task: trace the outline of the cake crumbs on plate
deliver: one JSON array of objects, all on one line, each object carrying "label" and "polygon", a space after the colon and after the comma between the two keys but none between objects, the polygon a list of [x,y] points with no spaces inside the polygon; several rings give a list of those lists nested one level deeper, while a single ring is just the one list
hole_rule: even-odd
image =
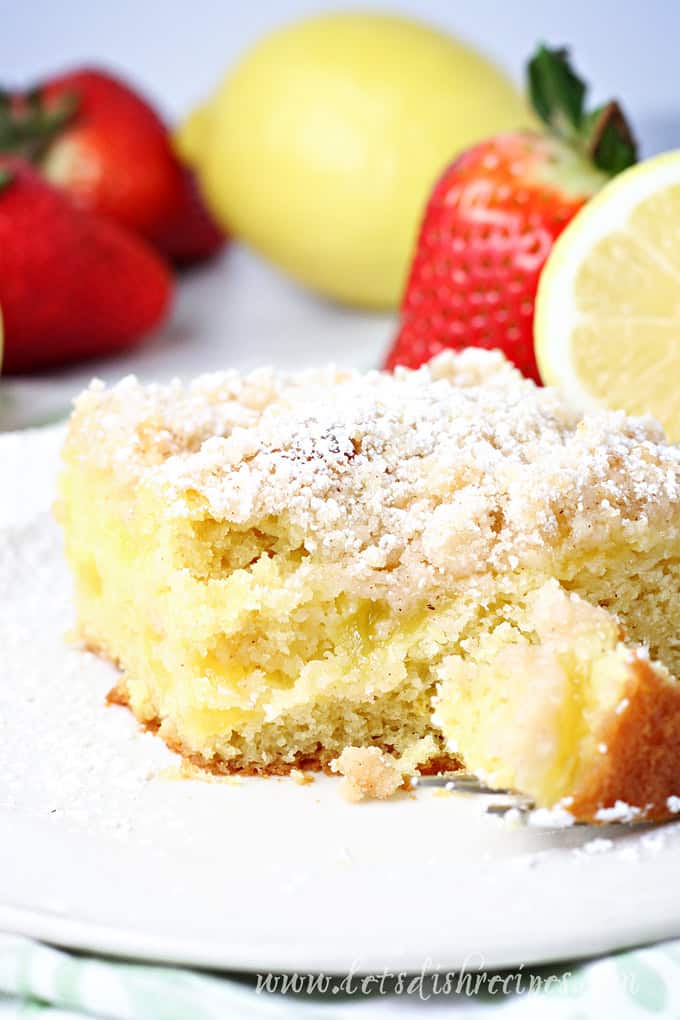
[{"label": "cake crumbs on plate", "polygon": [[195,764],[186,759],[182,759],[178,764],[171,765],[159,771],[150,773],[149,778],[167,781],[195,780],[206,783],[233,786],[241,786],[243,781],[239,776],[220,774]]},{"label": "cake crumbs on plate", "polygon": [[341,791],[346,800],[353,803],[366,799],[387,799],[394,795],[403,785],[404,780],[403,773],[389,757],[377,747],[346,747],[339,756],[331,762],[331,770],[343,776]]},{"label": "cake crumbs on plate", "polygon": [[315,778],[312,774],[296,768],[292,768],[289,774],[290,778],[298,785],[302,786],[314,783]]}]

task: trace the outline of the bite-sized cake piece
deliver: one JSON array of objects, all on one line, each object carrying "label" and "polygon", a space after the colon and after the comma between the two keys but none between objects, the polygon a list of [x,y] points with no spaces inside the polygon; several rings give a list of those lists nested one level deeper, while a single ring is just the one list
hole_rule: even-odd
[{"label": "bite-sized cake piece", "polygon": [[360,748],[348,746],[342,752],[340,756],[331,763],[331,770],[344,776],[342,787],[345,798],[351,802],[357,802],[364,799],[388,799],[404,786],[403,761],[395,762],[380,749],[372,746]]},{"label": "bite-sized cake piece", "polygon": [[560,586],[555,580],[512,598],[489,613],[469,641],[464,656],[454,654],[441,662],[434,720],[466,764],[490,786],[521,790],[541,806],[564,805],[575,817],[606,821],[610,807],[621,803],[629,817],[668,815],[667,798],[679,789],[680,717],[677,682],[663,665],[651,662],[646,648],[626,645],[621,628],[612,614]]},{"label": "bite-sized cake piece", "polygon": [[120,664],[118,697],[184,755],[218,770],[269,773],[329,765],[347,747],[372,747],[428,772],[453,765],[454,759],[549,806],[569,796],[577,817],[589,818],[625,799],[650,817],[668,814],[666,800],[680,791],[680,649],[675,624],[680,612],[680,454],[654,423],[614,413],[576,415],[556,393],[525,380],[497,353],[444,354],[416,372],[356,374],[329,369],[286,375],[263,369],[243,378],[232,371],[203,377],[190,385],[144,386],[129,378],[109,390],[96,383],[78,399],[65,446],[59,510],[76,584],[78,631],[84,643]]}]

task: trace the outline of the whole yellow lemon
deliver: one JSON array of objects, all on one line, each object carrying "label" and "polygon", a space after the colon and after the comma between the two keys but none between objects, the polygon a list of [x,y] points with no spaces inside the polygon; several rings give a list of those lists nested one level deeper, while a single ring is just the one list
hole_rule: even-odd
[{"label": "whole yellow lemon", "polygon": [[490,134],[528,124],[531,119],[521,96],[500,70],[473,50],[450,37],[412,20],[375,14],[349,13],[317,16],[278,30],[258,43],[225,79],[214,98],[190,117],[178,138],[179,149],[196,167],[208,203],[224,226],[301,282],[336,300],[367,307],[388,308],[398,303],[422,210],[430,189],[440,172],[460,150]]}]

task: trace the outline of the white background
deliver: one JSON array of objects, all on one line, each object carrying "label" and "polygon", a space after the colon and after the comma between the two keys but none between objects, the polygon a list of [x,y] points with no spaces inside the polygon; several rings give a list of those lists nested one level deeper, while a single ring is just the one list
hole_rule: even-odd
[{"label": "white background", "polygon": [[593,81],[595,98],[621,97],[644,144],[645,154],[680,145],[680,4],[673,0],[519,0],[375,0],[363,4],[316,2],[305,0],[146,0],[22,0],[0,0],[0,76],[4,84],[25,82],[58,68],[85,61],[106,63],[133,76],[171,116],[179,116],[210,91],[236,57],[266,30],[314,11],[359,7],[406,12],[437,24],[472,41],[508,68],[519,80],[525,58],[538,39],[572,46],[578,67]]}]

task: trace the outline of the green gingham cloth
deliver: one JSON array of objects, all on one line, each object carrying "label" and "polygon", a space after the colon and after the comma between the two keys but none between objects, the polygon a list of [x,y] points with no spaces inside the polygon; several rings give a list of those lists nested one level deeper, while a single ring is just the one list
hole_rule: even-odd
[{"label": "green gingham cloth", "polygon": [[82,1020],[89,1017],[122,1020],[337,1020],[391,1017],[416,1018],[420,1017],[533,1018],[544,1020],[601,1020],[606,1017],[675,1020],[680,1019],[680,940],[625,952],[579,964],[488,974],[449,975],[449,989],[444,987],[445,977],[440,974],[438,985],[431,976],[412,975],[381,988],[375,979],[361,990],[362,977],[355,977],[351,987],[338,988],[335,977],[324,993],[308,988],[309,975],[298,975],[298,990],[283,992],[284,975],[268,975],[269,990],[259,988],[256,974],[210,974],[188,969],[121,962],[68,952],[20,937],[0,934],[0,1020],[26,1020],[37,1016],[50,1020]]}]

